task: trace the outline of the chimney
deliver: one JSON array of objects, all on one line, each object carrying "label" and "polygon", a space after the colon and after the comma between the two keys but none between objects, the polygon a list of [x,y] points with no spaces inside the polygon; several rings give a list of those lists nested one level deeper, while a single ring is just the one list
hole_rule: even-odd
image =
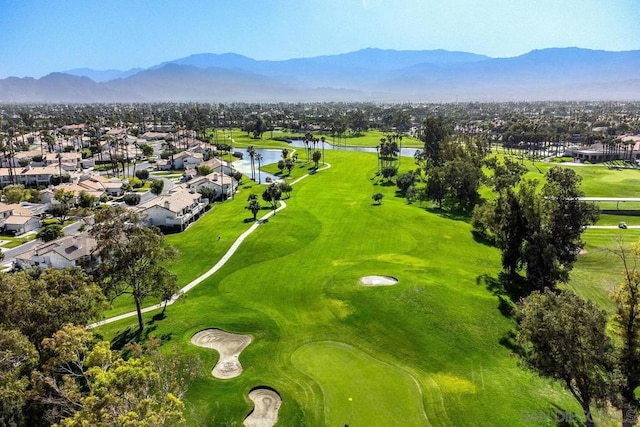
[{"label": "chimney", "polygon": [[165,201],[164,206],[166,209],[170,210],[170,203],[169,201]]}]

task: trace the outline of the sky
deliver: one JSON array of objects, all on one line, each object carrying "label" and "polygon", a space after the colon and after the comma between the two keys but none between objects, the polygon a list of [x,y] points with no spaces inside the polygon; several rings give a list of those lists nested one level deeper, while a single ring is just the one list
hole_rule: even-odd
[{"label": "sky", "polygon": [[345,53],[369,47],[402,50],[422,50],[441,49],[470,52],[495,57],[513,57],[538,49],[553,47],[577,47],[618,51],[640,49],[640,0],[207,0],[0,0],[0,78],[29,76],[38,78],[51,72],[80,68],[127,70],[136,67],[146,67],[198,53],[237,53],[256,59],[275,60]]}]

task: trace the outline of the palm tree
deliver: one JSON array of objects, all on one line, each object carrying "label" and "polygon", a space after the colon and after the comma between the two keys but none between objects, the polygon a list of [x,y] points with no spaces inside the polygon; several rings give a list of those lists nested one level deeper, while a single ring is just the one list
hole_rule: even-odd
[{"label": "palm tree", "polygon": [[251,175],[251,179],[255,181],[255,157],[256,153],[255,149],[253,145],[250,145],[247,149],[250,159]]},{"label": "palm tree", "polygon": [[255,156],[255,158],[258,162],[258,170],[259,184],[261,184],[261,172],[260,168],[261,166],[261,162],[263,159],[262,155],[260,153],[256,153]]}]

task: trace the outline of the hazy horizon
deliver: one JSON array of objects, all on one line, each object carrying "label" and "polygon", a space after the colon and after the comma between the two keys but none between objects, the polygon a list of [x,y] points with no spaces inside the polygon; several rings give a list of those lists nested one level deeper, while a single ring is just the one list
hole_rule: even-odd
[{"label": "hazy horizon", "polygon": [[161,0],[152,2],[115,0],[108,2],[69,0],[62,2],[38,0],[0,0],[0,78],[29,76],[38,78],[51,72],[80,68],[128,70],[137,67],[149,67],[162,62],[201,53],[235,53],[259,60],[280,60],[341,54],[368,48],[403,50],[437,50],[460,51],[500,58],[515,57],[537,49],[572,47],[597,50],[624,51],[640,49],[640,10],[634,0],[620,0],[609,2],[567,0],[563,2],[544,0],[537,2],[513,1],[506,7],[496,0],[480,3],[469,0],[453,0],[447,3],[419,0],[392,1],[388,0],[310,0],[293,4],[285,0],[268,0],[258,3],[247,0],[208,2],[203,0],[188,0],[178,3]]}]

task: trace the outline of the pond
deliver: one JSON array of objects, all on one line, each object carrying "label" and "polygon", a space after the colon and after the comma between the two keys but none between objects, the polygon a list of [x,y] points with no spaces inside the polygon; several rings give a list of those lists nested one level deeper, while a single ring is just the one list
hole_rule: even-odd
[{"label": "pond", "polygon": [[[264,149],[256,149],[255,151],[262,156],[261,165],[262,166],[273,163],[277,163],[281,158],[282,150]],[[233,162],[233,167],[237,170],[250,177],[251,177],[251,163],[249,155],[246,151],[243,154],[243,159],[239,160]],[[274,182],[280,181],[280,177],[261,171],[258,175],[258,165],[256,161],[255,165],[256,171],[256,180],[260,179],[261,183],[267,182],[267,178],[269,178]]]},{"label": "pond", "polygon": [[[341,150],[363,152],[376,153],[377,151],[375,147],[367,147],[349,146],[333,145],[327,142],[324,143],[325,150]],[[416,148],[402,148],[401,153],[402,156],[410,157],[414,157],[416,151],[420,150]],[[290,142],[290,146],[298,148],[305,148],[304,140],[293,140]],[[322,150],[322,142],[318,142],[315,149]]]}]

